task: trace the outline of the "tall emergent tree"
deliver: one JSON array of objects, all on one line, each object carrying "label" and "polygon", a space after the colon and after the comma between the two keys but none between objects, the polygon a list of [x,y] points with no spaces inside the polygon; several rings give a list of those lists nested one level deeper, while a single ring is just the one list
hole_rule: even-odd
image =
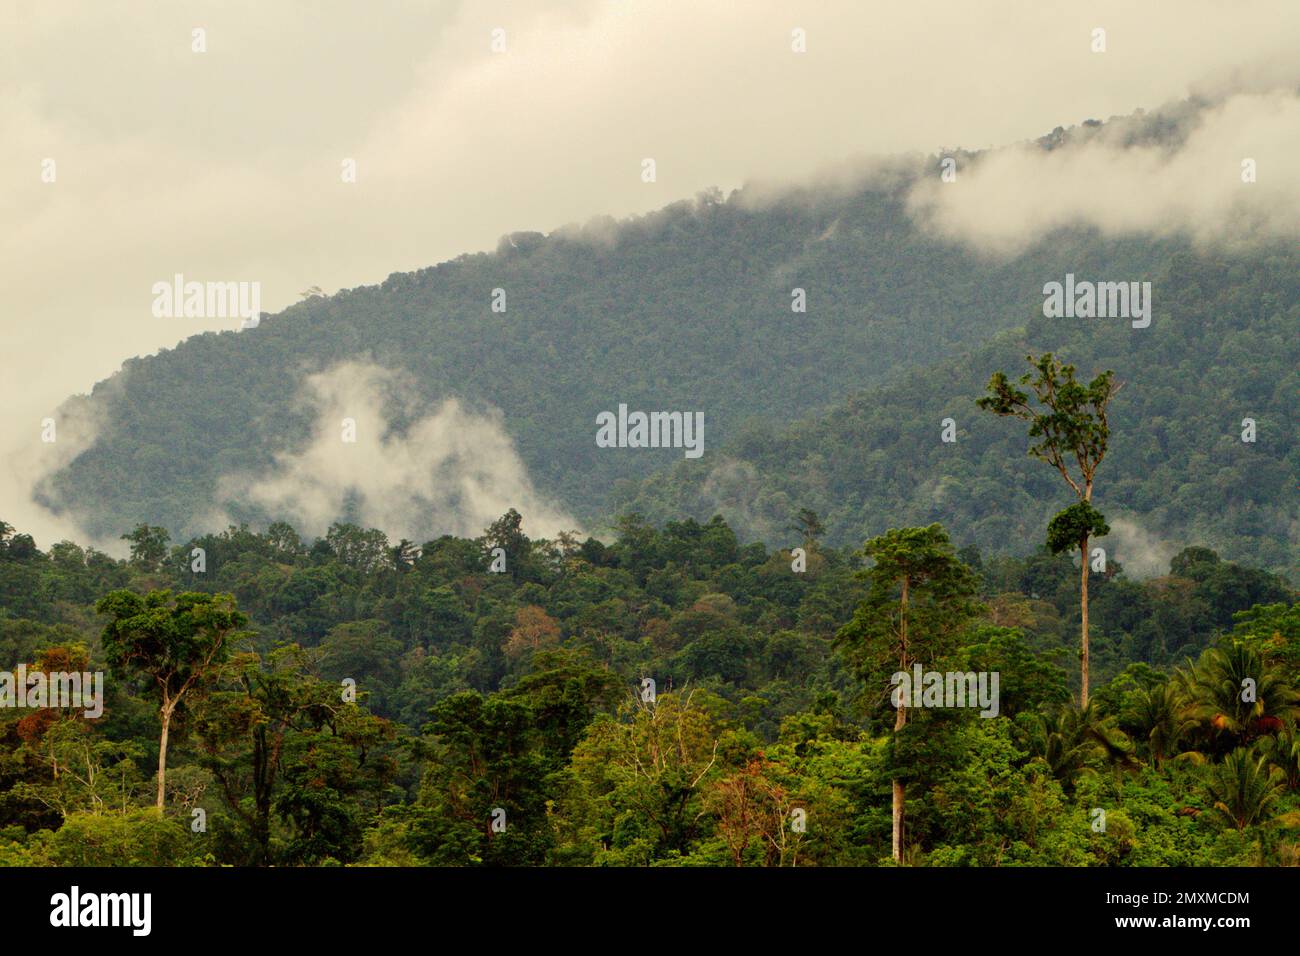
[{"label": "tall emergent tree", "polygon": [[[954,650],[957,636],[977,611],[975,576],[955,555],[948,536],[938,523],[924,528],[893,529],[865,543],[864,554],[875,560],[870,572],[870,590],[836,638],[868,685],[886,686],[894,674],[909,674],[914,663],[931,661]],[[892,854],[895,861],[902,860],[905,795],[905,783],[899,777],[892,780]],[[894,729],[896,735],[907,724],[907,702],[901,698],[897,702]]]},{"label": "tall emergent tree", "polygon": [[96,603],[97,612],[111,616],[101,638],[109,666],[121,679],[138,674],[146,679],[146,692],[159,701],[161,725],[157,796],[157,806],[160,811],[164,808],[166,763],[169,729],[173,718],[188,696],[200,690],[211,680],[228,655],[231,638],[248,620],[237,610],[232,595],[186,592],[173,597],[169,590],[152,591],[144,597],[127,590],[115,590]]},{"label": "tall emergent tree", "polygon": [[980,408],[1029,422],[1030,455],[1055,467],[1079,499],[1079,503],[1057,514],[1049,527],[1049,544],[1056,553],[1071,545],[1077,545],[1081,555],[1080,587],[1081,603],[1081,706],[1087,708],[1089,684],[1088,587],[1089,570],[1088,541],[1091,535],[1104,535],[1109,531],[1101,514],[1091,506],[1095,474],[1106,453],[1109,436],[1107,405],[1121,387],[1109,369],[1085,385],[1075,379],[1075,367],[1061,363],[1049,352],[1040,357],[1026,356],[1034,371],[1021,376],[1019,382],[1032,388],[1036,401],[1032,403],[1029,395],[1010,382],[1004,372],[995,372],[987,387],[989,394],[976,401]]}]

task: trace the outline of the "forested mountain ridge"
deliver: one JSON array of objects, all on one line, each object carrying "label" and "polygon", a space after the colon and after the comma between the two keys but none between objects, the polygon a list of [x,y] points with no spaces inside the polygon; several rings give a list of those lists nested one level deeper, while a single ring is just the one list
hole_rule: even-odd
[{"label": "forested mountain ridge", "polygon": [[[708,460],[682,462],[637,486],[621,486],[614,505],[654,519],[723,515],[745,536],[783,542],[791,511],[806,506],[822,514],[832,541],[855,543],[893,526],[942,522],[958,541],[998,552],[1028,553],[1042,542],[1047,519],[1067,502],[1057,475],[1028,456],[1025,429],[982,412],[974,405],[994,371],[1004,371],[1014,379],[1027,370],[1025,354],[1053,351],[1077,366],[1082,380],[1110,368],[1124,384],[1110,409],[1111,448],[1099,472],[1095,501],[1108,518],[1128,520],[1154,539],[1203,541],[1226,555],[1293,575],[1300,564],[1300,518],[1296,507],[1300,446],[1295,403],[1300,387],[1300,258],[1294,250],[1275,249],[1237,256],[1181,253],[1153,278],[1154,317],[1150,328],[1135,329],[1124,319],[1045,318],[1040,304],[1021,317],[1025,326],[878,388],[861,391],[833,411],[786,429],[754,428]],[[950,416],[956,424],[956,443],[942,442],[942,421]],[[1255,441],[1242,441],[1247,418],[1255,422]]]},{"label": "forested mountain ridge", "polygon": [[[363,358],[409,375],[413,397],[425,408],[453,394],[473,407],[498,407],[535,486],[587,524],[608,516],[611,487],[620,479],[640,479],[682,457],[675,449],[605,454],[594,443],[596,414],[618,408],[698,410],[706,417],[706,460],[748,420],[784,425],[842,400],[846,393],[950,357],[1017,323],[1040,301],[1042,282],[1065,273],[1143,278],[1166,267],[1182,242],[1144,238],[1106,239],[1087,232],[1059,234],[1013,258],[993,261],[962,245],[936,239],[917,227],[906,211],[907,186],[918,175],[938,175],[938,166],[919,163],[855,187],[808,188],[777,195],[707,194],[634,220],[504,237],[496,253],[468,255],[419,272],[391,275],[383,284],[308,299],[242,333],[201,334],[155,356],[131,360],[86,400],[100,423],[95,443],[41,488],[42,502],[77,515],[90,534],[111,534],[143,520],[185,534],[201,532],[222,476],[269,469],[276,454],[301,448],[311,430],[300,392],[305,374]],[[229,515],[262,523],[279,518],[232,500]],[[1041,142],[1044,149],[1069,148],[1071,138],[1059,131]],[[1169,136],[1180,127],[1147,120],[1148,136]],[[794,289],[805,290],[807,312],[792,312]],[[491,311],[494,289],[503,291],[506,311]]]}]

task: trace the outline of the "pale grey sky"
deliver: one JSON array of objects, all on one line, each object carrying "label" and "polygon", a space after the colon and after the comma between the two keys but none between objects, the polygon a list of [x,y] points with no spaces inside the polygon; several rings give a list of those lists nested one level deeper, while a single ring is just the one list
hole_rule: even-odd
[{"label": "pale grey sky", "polygon": [[[233,0],[108,3],[97,0],[0,1],[0,280],[6,375],[0,378],[0,517],[36,534],[42,545],[74,532],[27,501],[31,480],[72,449],[41,446],[40,423],[70,394],[84,392],[130,357],[157,351],[203,329],[235,328],[238,320],[155,319],[150,287],[178,272],[193,280],[260,281],[264,311],[278,311],[312,284],[331,292],[492,246],[505,231],[552,228],[596,215],[642,213],[716,184],[727,190],[751,178],[793,181],[852,155],[1008,144],[1092,117],[1104,118],[1263,76],[1290,80],[1300,39],[1300,4],[1290,0],[1094,0],[921,0],[887,5],[848,0],[474,0]],[[957,208],[948,230],[960,234],[1001,213],[996,191],[1022,176],[1013,165],[980,201]],[[1223,129],[1284,128],[1294,120],[1284,107],[1280,116],[1230,113]],[[658,182],[642,183],[639,163],[656,159]],[[340,181],[344,158],[357,160],[358,182]],[[1002,216],[1028,215],[1044,205],[1037,196]],[[1106,53],[1090,50],[1095,27],[1106,29]],[[794,29],[806,30],[806,54],[790,49]],[[206,53],[192,52],[193,29],[206,30]],[[55,160],[56,182],[41,181],[44,160]],[[490,49],[496,28],[505,30],[505,52]],[[1020,227],[1008,218],[994,232],[1015,234]]]}]

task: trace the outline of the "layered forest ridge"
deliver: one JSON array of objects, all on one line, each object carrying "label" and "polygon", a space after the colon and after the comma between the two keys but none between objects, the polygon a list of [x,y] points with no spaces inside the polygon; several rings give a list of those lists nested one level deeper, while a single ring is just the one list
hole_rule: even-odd
[{"label": "layered forest ridge", "polygon": [[[1153,275],[1155,304],[1152,330],[1134,330],[1124,319],[1059,320],[1032,313],[1024,329],[1012,330],[928,368],[908,372],[897,382],[856,395],[829,413],[783,430],[755,426],[710,460],[684,462],[635,488],[621,488],[616,504],[660,521],[671,517],[724,515],[743,536],[780,541],[793,511],[806,506],[821,514],[838,543],[855,543],[892,527],[940,522],[962,540],[995,552],[1023,553],[1041,542],[1046,521],[1069,500],[1057,474],[1027,456],[1024,430],[977,410],[976,403],[993,371],[1023,372],[1026,354],[1050,351],[1070,358],[1083,378],[1111,368],[1123,385],[1111,408],[1112,444],[1099,474],[1095,501],[1112,520],[1115,557],[1152,573],[1162,569],[1177,542],[1203,541],[1226,555],[1294,572],[1300,531],[1296,502],[1300,457],[1294,409],[1300,383],[1300,266],[1294,250],[1235,258],[1180,253]],[[956,442],[941,442],[942,420],[956,423]],[[1255,423],[1255,442],[1242,441],[1244,419]]]},{"label": "layered forest ridge", "polygon": [[[1206,134],[1208,99],[1056,131],[1025,147],[857,162],[802,187],[711,190],[644,216],[505,235],[496,248],[328,296],[314,286],[283,311],[137,359],[50,418],[38,500],[79,533],[59,541],[15,515],[0,528],[0,696],[0,867],[279,867],[338,866],[734,866],[1231,867],[1300,865],[1300,449],[1293,406],[1300,387],[1300,252],[1266,213],[1291,209],[1255,172],[1256,159],[1179,152],[1195,136],[1247,148],[1274,177],[1279,153],[1245,119],[1300,117],[1300,99],[1284,88],[1228,117],[1240,136]],[[1108,161],[1070,170],[1137,168],[1111,189],[1108,215],[1089,216],[1100,175],[1060,176],[1054,161],[1103,146]],[[1229,188],[1164,223],[1138,200],[1194,181]],[[1001,155],[1041,169],[960,194]],[[977,918],[1023,931],[1027,896]],[[935,194],[982,198],[949,221],[925,202]],[[650,442],[628,439],[638,414],[678,423]],[[397,190],[448,182],[421,166]],[[293,271],[281,242],[256,259]],[[1175,158],[1204,177],[1162,177]],[[174,300],[153,315],[201,317]]]},{"label": "layered forest ridge", "polygon": [[[1294,555],[1294,426],[1287,420],[1285,396],[1295,394],[1295,262],[1287,253],[1199,256],[1178,240],[1110,239],[1085,229],[1057,234],[1013,257],[994,258],[931,235],[908,214],[908,184],[938,171],[934,159],[874,166],[872,172],[778,194],[756,189],[707,194],[640,218],[504,237],[496,253],[470,255],[372,286],[307,299],[241,333],[201,334],[155,356],[134,360],[77,405],[97,422],[96,441],[42,487],[41,501],[108,539],[143,521],[189,536],[242,520],[261,525],[285,516],[318,534],[336,517],[379,525],[418,540],[437,533],[471,534],[507,507],[544,501],[553,519],[543,533],[568,524],[601,534],[626,507],[657,516],[724,514],[742,534],[780,545],[792,512],[805,504],[824,513],[829,540],[847,544],[882,528],[886,512],[901,520],[943,520],[957,541],[1028,554],[1056,501],[1043,492],[1051,482],[1024,459],[1024,437],[995,420],[978,421],[972,399],[995,368],[1016,369],[1027,348],[1064,348],[1085,374],[1108,365],[1128,384],[1116,407],[1118,439],[1097,493],[1148,535],[1198,541],[1281,569]],[[315,515],[245,491],[271,483],[287,458],[306,456],[328,408],[315,377],[356,363],[385,370],[382,425],[392,437],[415,436],[431,410],[458,399],[441,424],[488,423],[488,444],[516,447],[524,475],[506,488],[536,490],[536,498],[503,493],[466,519],[466,490],[441,503],[412,499],[376,515],[336,488]],[[1154,329],[1138,330],[1119,320],[1043,320],[1043,286],[1071,275],[1153,281]],[[602,455],[594,440],[597,416],[623,403],[633,409],[685,409],[704,413],[705,453],[685,463],[680,448]],[[1176,111],[1111,120],[1134,143],[1176,145],[1198,105],[1186,103]],[[451,450],[434,462],[449,488],[496,465],[471,449]],[[1093,123],[1042,138],[1043,150],[1073,149],[1103,128]],[[1236,434],[1246,414],[1259,421],[1259,443],[1243,447]],[[951,415],[960,440],[939,443],[940,421]],[[804,290],[807,312],[792,311],[794,289]],[[1245,365],[1250,374],[1206,371]]]},{"label": "layered forest ridge", "polygon": [[[1086,230],[1058,235],[1011,258],[997,260],[923,232],[906,211],[908,183],[937,167],[915,159],[819,186],[776,194],[757,189],[706,195],[627,222],[597,221],[545,235],[521,232],[503,238],[494,254],[467,255],[419,272],[392,275],[382,284],[304,300],[243,333],[203,333],[149,358],[131,360],[83,402],[100,425],[93,445],[43,487],[42,502],[79,518],[89,534],[111,537],[140,522],[164,525],[180,536],[212,529],[211,501],[235,519],[276,519],[221,484],[225,477],[269,472],[279,455],[304,449],[311,439],[311,414],[302,401],[304,376],[360,359],[403,374],[403,406],[390,411],[389,426],[397,431],[450,396],[471,410],[498,410],[537,491],[586,525],[608,517],[619,480],[639,480],[682,457],[679,449],[600,455],[594,441],[596,415],[617,407],[698,409],[706,418],[706,449],[719,449],[750,423],[784,426],[842,401],[845,395],[965,353],[1038,309],[1044,282],[1070,272],[1106,276],[1168,276],[1180,242],[1102,238]],[[1123,119],[1135,141],[1178,140],[1180,117]],[[1094,125],[1041,139],[1043,150],[1059,150],[1097,133]],[[469,533],[473,528],[411,527],[412,537],[442,531]],[[807,312],[792,312],[793,289],[804,290]],[[831,524],[837,539],[858,531],[854,525]],[[506,312],[493,311],[494,290],[502,290]],[[1175,292],[1161,286],[1157,309]],[[1147,337],[1161,341],[1164,321]],[[708,450],[700,466],[716,462]]]}]

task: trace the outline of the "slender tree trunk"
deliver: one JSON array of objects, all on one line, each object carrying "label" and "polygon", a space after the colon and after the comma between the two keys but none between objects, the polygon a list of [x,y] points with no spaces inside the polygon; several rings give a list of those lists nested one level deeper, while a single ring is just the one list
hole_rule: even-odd
[{"label": "slender tree trunk", "polygon": [[[904,784],[898,779],[893,779],[892,784],[892,852],[893,858],[897,863],[902,861],[902,834],[904,807]],[[896,729],[901,726],[901,722],[896,725]]]},{"label": "slender tree trunk", "polygon": [[1089,567],[1088,562],[1088,539],[1085,535],[1081,544],[1081,576],[1080,580],[1081,598],[1081,707],[1086,709],[1088,705],[1089,689],[1089,639],[1088,594]]},{"label": "slender tree trunk", "polygon": [[165,781],[166,759],[168,743],[169,726],[173,711],[172,705],[164,703],[161,712],[161,728],[156,807],[161,813],[164,809],[165,799]]},{"label": "slender tree trunk", "polygon": [[[903,782],[896,778],[892,780],[892,856],[897,863],[902,861],[902,853],[905,792]],[[900,631],[902,647],[900,669],[906,673],[908,662],[908,618],[909,582],[906,576],[902,580]],[[907,706],[901,702],[897,710],[894,730],[896,734],[906,725]]]},{"label": "slender tree trunk", "polygon": [[254,735],[252,759],[253,767],[254,811],[254,835],[257,846],[257,865],[264,866],[269,865],[269,821],[271,797],[271,762],[265,726],[260,726]]}]

